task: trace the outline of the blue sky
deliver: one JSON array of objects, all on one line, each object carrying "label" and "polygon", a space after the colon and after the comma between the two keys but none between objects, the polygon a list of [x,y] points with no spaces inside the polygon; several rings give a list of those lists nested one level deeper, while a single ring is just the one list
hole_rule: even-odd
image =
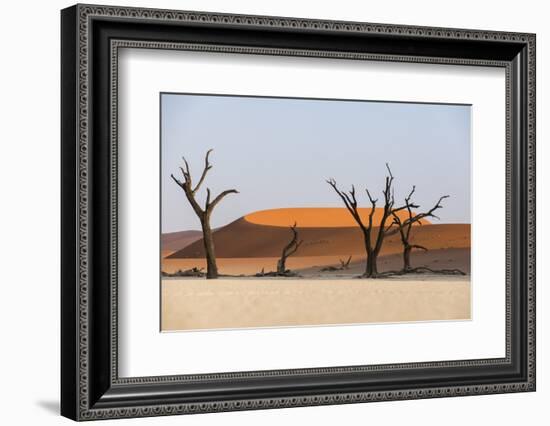
[{"label": "blue sky", "polygon": [[181,156],[185,156],[197,181],[203,168],[205,152],[212,147],[211,162],[213,166],[197,198],[203,202],[207,186],[215,194],[225,189],[234,188],[239,190],[239,194],[227,196],[215,209],[211,221],[213,227],[222,226],[252,211],[285,207],[342,207],[341,201],[324,180],[332,176],[344,190],[355,184],[360,204],[365,207],[370,206],[364,189],[368,187],[373,196],[380,198],[386,172],[384,163],[389,162],[395,178],[395,195],[398,202],[416,185],[416,202],[428,209],[443,194],[451,195],[439,212],[441,223],[470,223],[470,179],[471,107],[466,105],[427,104],[253,97],[174,94],[161,94],[161,209],[162,233],[201,228],[181,189],[170,178],[171,172],[180,177]]}]

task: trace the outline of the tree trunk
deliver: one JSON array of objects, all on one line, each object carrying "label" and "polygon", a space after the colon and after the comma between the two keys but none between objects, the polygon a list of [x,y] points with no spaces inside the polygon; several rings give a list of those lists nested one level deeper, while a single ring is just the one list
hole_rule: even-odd
[{"label": "tree trunk", "polygon": [[367,261],[365,275],[368,278],[376,277],[378,275],[377,266],[377,253],[373,252],[371,252],[371,253],[367,255]]},{"label": "tree trunk", "polygon": [[367,254],[366,264],[366,268],[364,276],[368,278],[374,277],[378,274],[377,267],[377,258],[378,252],[377,252],[371,248],[370,251],[367,241],[368,236],[365,234],[365,247]]},{"label": "tree trunk", "polygon": [[283,257],[279,259],[277,263],[277,274],[284,275],[284,274],[286,271],[286,258]]},{"label": "tree trunk", "polygon": [[403,256],[403,260],[404,264],[403,269],[405,271],[409,271],[411,268],[410,259],[410,255],[412,250],[412,246],[408,245],[405,245],[404,247]]},{"label": "tree trunk", "polygon": [[212,232],[210,226],[208,219],[205,219],[200,222],[202,222],[203,240],[206,258],[207,270],[206,279],[214,279],[218,278],[218,273],[215,254],[214,243]]}]

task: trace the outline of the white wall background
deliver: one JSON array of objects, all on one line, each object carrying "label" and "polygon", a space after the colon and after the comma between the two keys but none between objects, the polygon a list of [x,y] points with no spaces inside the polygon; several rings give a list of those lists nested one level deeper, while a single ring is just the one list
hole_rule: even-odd
[{"label": "white wall background", "polygon": [[[3,424],[69,424],[68,420],[58,416],[59,370],[59,64],[59,10],[73,3],[65,1],[54,0],[46,2],[32,1],[11,2],[2,5],[0,88],[0,189],[0,331],[0,386],[1,416]],[[137,6],[391,23],[533,32],[537,33],[538,179],[538,263],[543,267],[550,257],[548,216],[550,201],[546,188],[550,183],[550,172],[545,165],[550,159],[550,151],[545,143],[550,128],[545,119],[550,113],[550,96],[547,79],[550,74],[550,35],[544,1],[536,0],[512,1],[506,0],[445,2],[428,0],[379,2],[343,0],[329,2],[297,0],[210,0],[112,1],[104,0],[102,4],[119,4]],[[190,425],[325,424],[357,424],[460,425],[476,424],[483,421],[501,425],[544,424],[550,399],[550,336],[550,293],[545,285],[550,278],[549,271],[539,266],[538,283],[538,389],[536,393],[306,408],[147,419],[119,420],[120,424],[186,424]]]}]

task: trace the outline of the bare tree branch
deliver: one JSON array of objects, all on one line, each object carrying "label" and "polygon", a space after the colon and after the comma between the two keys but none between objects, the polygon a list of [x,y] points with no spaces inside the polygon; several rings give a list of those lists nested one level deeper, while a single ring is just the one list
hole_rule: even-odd
[{"label": "bare tree branch", "polygon": [[393,179],[394,178],[388,163],[384,163],[386,164],[387,171],[388,169],[389,176],[391,179],[392,181]]},{"label": "bare tree branch", "polygon": [[212,167],[212,166],[209,162],[209,156],[213,149],[209,149],[206,154],[205,159],[205,165],[199,181],[195,187],[192,191],[194,194],[198,190],[204,181],[206,176],[208,172]]},{"label": "bare tree branch", "polygon": [[185,183],[191,186],[192,182],[189,164],[188,163],[185,157],[182,157],[183,160],[185,165],[185,171],[181,166],[180,169],[185,180]]},{"label": "bare tree branch", "polygon": [[417,244],[413,244],[409,246],[412,248],[420,249],[424,251],[428,251],[429,250],[425,247]]},{"label": "bare tree branch", "polygon": [[[404,224],[406,227],[410,221],[411,225],[413,223],[418,222],[425,218],[430,217],[432,217],[438,219],[440,218],[434,214],[435,211],[442,208],[441,202],[445,199],[450,197],[449,195],[445,195],[440,197],[436,204],[428,211],[423,213],[421,213],[414,215],[408,219],[407,220]],[[413,206],[411,205],[411,207],[415,207]]]},{"label": "bare tree branch", "polygon": [[211,193],[210,188],[207,188],[207,194],[205,204],[205,211],[207,211],[210,205]]},{"label": "bare tree branch", "polygon": [[423,266],[419,266],[421,267],[412,268],[408,271],[400,270],[385,271],[385,272],[379,274],[379,278],[386,278],[394,276],[400,276],[408,273],[429,274],[427,273],[442,275],[460,275],[464,276],[466,273],[458,269],[440,269],[436,270]]},{"label": "bare tree branch", "polygon": [[352,258],[351,254],[345,262],[341,259],[340,260],[342,269],[346,269],[348,268]]},{"label": "bare tree branch", "polygon": [[331,178],[325,181],[330,185],[343,201],[345,206],[348,210],[359,226],[363,229],[366,228],[364,224],[357,208],[358,204],[355,193],[355,188],[353,185],[349,195],[343,191],[338,188],[336,182],[333,178]]},{"label": "bare tree branch", "polygon": [[210,212],[225,196],[226,196],[230,194],[237,194],[240,192],[235,189],[230,189],[222,192],[217,196],[213,199],[213,201],[207,207]]},{"label": "bare tree branch", "polygon": [[299,240],[301,241],[297,241],[294,245],[294,248],[290,251],[287,253],[287,257],[289,257],[295,253],[297,253],[296,252],[303,242],[303,240]]},{"label": "bare tree branch", "polygon": [[184,184],[180,181],[172,174],[171,173],[171,177],[176,183],[177,184],[182,188],[183,188]]}]

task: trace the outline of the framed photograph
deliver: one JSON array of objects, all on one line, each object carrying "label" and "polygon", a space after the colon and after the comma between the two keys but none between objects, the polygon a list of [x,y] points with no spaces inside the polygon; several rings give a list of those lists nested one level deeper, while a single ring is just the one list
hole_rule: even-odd
[{"label": "framed photograph", "polygon": [[62,43],[62,343],[61,412],[73,420],[85,420],[486,394],[535,390],[535,34],[115,7],[76,5],[61,11]]}]

